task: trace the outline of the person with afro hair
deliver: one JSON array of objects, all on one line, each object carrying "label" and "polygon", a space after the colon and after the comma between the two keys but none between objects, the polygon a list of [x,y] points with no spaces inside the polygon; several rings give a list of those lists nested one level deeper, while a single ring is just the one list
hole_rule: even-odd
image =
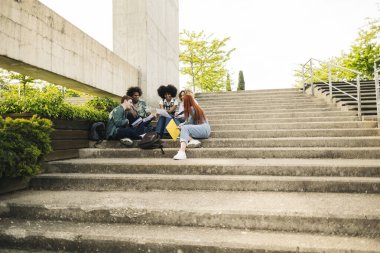
[{"label": "person with afro hair", "polygon": [[[140,87],[136,86],[132,87],[131,87],[127,90],[126,95],[132,98],[132,109],[130,113],[128,113],[128,117],[130,125],[131,125],[140,117],[143,119],[147,117],[151,114],[150,110],[145,101],[141,99],[142,93],[142,91]],[[151,121],[150,119],[149,122]]]},{"label": "person with afro hair", "polygon": [[[178,101],[175,98],[177,94],[177,88],[173,85],[170,84],[166,86],[161,85],[157,90],[158,94],[159,95],[161,99],[159,103],[160,109],[165,109],[168,113],[174,117],[175,112],[178,105]],[[157,123],[156,128],[156,132],[162,137],[163,137],[165,130],[165,128],[170,121],[172,119],[162,116],[160,116]]]}]

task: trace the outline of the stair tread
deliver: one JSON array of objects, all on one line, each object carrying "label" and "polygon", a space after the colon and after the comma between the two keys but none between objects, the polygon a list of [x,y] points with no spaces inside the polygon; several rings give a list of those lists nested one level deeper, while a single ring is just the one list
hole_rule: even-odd
[{"label": "stair tread", "polygon": [[[110,248],[118,244],[122,247],[126,248],[122,243],[129,243],[136,244],[143,248],[148,241],[150,248],[160,247],[161,251],[152,250],[155,252],[165,252],[165,246],[175,247],[178,252],[182,252],[190,247],[212,247],[222,250],[230,249],[230,252],[239,252],[242,250],[261,250],[264,248],[275,251],[302,252],[320,251],[329,252],[333,249],[336,251],[363,251],[380,252],[380,240],[376,238],[319,235],[304,233],[276,232],[266,231],[254,231],[234,229],[223,229],[192,227],[158,226],[144,225],[106,224],[92,223],[83,223],[63,222],[45,221],[39,220],[35,221],[31,221],[11,219],[4,219],[0,221],[0,234],[8,235],[14,238],[29,240],[36,240],[32,238],[53,238],[74,243],[79,237],[82,242],[112,242],[112,246],[105,246]],[[18,252],[23,252],[10,250],[9,253]]]},{"label": "stair tread", "polygon": [[178,191],[116,192],[103,192],[81,191],[24,191],[0,197],[3,211],[8,205],[35,206],[50,210],[78,208],[85,211],[96,210],[121,210],[125,209],[170,211],[204,212],[255,215],[265,215],[284,216],[337,218],[350,219],[361,218],[378,220],[380,216],[380,196],[376,194],[327,193],[279,192],[226,191]]},{"label": "stair tread", "polygon": [[125,180],[129,179],[142,180],[150,180],[154,179],[159,180],[182,180],[205,181],[213,180],[216,181],[257,181],[286,182],[298,182],[302,181],[315,182],[358,183],[380,183],[380,178],[366,177],[346,177],[324,176],[291,176],[249,175],[185,175],[151,174],[111,174],[95,173],[91,174],[85,173],[50,173],[46,174],[42,174],[35,177],[42,179],[46,178],[85,179],[114,179]]},{"label": "stair tread", "polygon": [[170,158],[110,158],[83,158],[81,159],[72,159],[60,161],[53,161],[47,164],[51,164],[106,164],[110,165],[114,164],[135,165],[157,165],[180,166],[193,166],[200,165],[223,166],[242,166],[246,167],[259,166],[319,166],[350,167],[380,167],[380,159],[333,159],[335,160],[327,159],[265,159],[257,158],[245,159],[237,158],[233,159],[217,158],[195,158],[179,162]]}]

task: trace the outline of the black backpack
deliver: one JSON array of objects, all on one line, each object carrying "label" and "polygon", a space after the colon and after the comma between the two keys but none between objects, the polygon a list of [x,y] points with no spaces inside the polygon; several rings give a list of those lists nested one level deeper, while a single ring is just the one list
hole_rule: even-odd
[{"label": "black backpack", "polygon": [[91,125],[91,126],[89,134],[89,139],[95,141],[96,141],[95,145],[100,144],[106,137],[106,128],[104,123],[102,122],[96,122]]},{"label": "black backpack", "polygon": [[145,134],[140,142],[139,147],[142,149],[151,149],[160,148],[162,154],[165,154],[163,150],[163,146],[161,140],[160,141],[160,136],[158,133],[154,132],[149,132]]}]

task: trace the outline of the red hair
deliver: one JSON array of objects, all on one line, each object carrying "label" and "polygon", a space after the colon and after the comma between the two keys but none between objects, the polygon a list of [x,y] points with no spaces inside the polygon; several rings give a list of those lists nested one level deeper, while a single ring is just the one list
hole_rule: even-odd
[{"label": "red hair", "polygon": [[[194,120],[197,124],[201,124],[205,122],[207,120],[203,110],[195,101],[194,98],[190,95],[184,95],[182,99],[183,99],[184,108],[184,112],[186,121],[188,121],[189,115],[191,115]],[[193,110],[190,108],[193,108],[195,112],[194,114]]]}]

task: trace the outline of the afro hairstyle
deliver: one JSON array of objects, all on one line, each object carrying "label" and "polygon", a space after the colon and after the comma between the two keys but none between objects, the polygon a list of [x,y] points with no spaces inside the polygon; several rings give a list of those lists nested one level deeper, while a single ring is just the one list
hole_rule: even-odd
[{"label": "afro hairstyle", "polygon": [[142,91],[140,87],[136,86],[135,87],[131,87],[127,90],[126,95],[130,97],[132,97],[135,92],[138,92],[140,97],[141,95],[142,97]]},{"label": "afro hairstyle", "polygon": [[163,99],[165,98],[166,88],[164,85],[161,85],[157,90],[158,95]]},{"label": "afro hairstyle", "polygon": [[177,88],[174,86],[170,84],[166,86],[166,93],[169,93],[174,99],[177,95]]}]

